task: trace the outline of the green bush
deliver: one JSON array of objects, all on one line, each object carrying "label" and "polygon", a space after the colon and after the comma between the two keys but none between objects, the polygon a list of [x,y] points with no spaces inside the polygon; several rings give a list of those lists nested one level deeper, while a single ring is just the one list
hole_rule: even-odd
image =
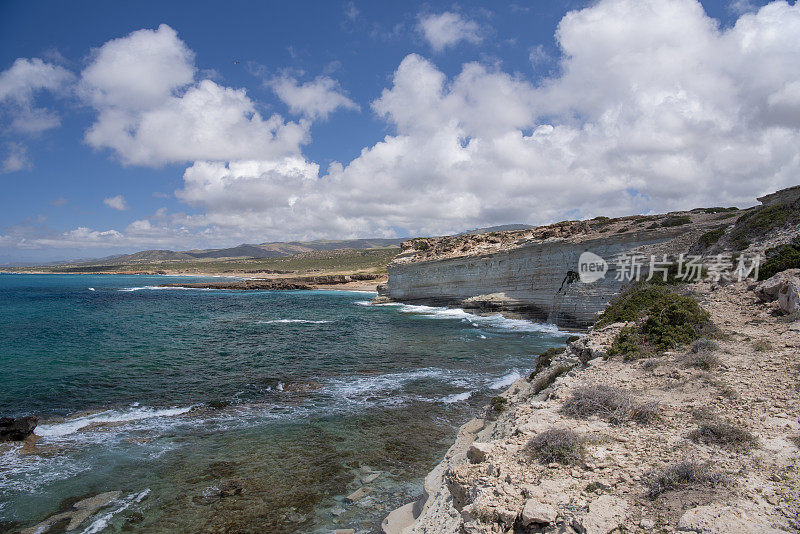
[{"label": "green bush", "polygon": [[609,356],[621,355],[626,359],[633,359],[644,356],[656,350],[665,350],[689,344],[713,328],[708,313],[700,307],[696,300],[691,297],[679,294],[664,286],[656,285],[636,284],[609,305],[596,324],[601,326],[617,322],[628,322],[635,321],[637,325],[624,328],[615,339],[609,351]]},{"label": "green bush", "polygon": [[575,335],[571,335],[566,339],[566,343],[570,343],[578,340],[582,337],[581,336]]},{"label": "green bush", "polygon": [[551,365],[553,357],[566,351],[565,347],[551,347],[539,355],[537,359],[535,368],[528,377],[529,381],[531,381],[543,370]]},{"label": "green bush", "polygon": [[661,227],[675,227],[690,224],[692,221],[691,217],[687,215],[680,216],[670,216],[664,219],[660,224]]},{"label": "green bush", "polygon": [[767,260],[759,270],[759,280],[765,280],[782,271],[793,268],[800,268],[800,247],[792,245],[784,245],[777,247],[766,250]]},{"label": "green bush", "polygon": [[724,235],[726,228],[722,227],[705,233],[698,238],[698,243],[702,248],[706,249],[718,242],[720,238]]},{"label": "green bush", "polygon": [[491,410],[498,413],[503,412],[506,408],[509,400],[505,397],[500,396],[496,396],[491,399],[490,406]]},{"label": "green bush", "polygon": [[429,246],[428,242],[424,240],[417,240],[413,242],[413,247],[415,250],[422,251],[426,250],[430,247]]}]

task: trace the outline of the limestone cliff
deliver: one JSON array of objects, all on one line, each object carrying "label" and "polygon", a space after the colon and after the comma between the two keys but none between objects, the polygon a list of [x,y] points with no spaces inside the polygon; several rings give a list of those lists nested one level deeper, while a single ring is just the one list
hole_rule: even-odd
[{"label": "limestone cliff", "polygon": [[[711,229],[727,226],[744,212],[717,208],[652,216],[639,216],[616,219],[599,218],[589,221],[566,222],[526,230],[410,240],[402,244],[403,251],[388,267],[388,285],[379,289],[379,298],[410,303],[460,307],[470,309],[516,312],[534,320],[551,322],[560,326],[582,328],[590,326],[625,282],[617,279],[617,268],[611,260],[622,253],[673,254],[685,252]],[[606,277],[593,283],[577,283],[578,259],[587,250],[609,261]]]}]

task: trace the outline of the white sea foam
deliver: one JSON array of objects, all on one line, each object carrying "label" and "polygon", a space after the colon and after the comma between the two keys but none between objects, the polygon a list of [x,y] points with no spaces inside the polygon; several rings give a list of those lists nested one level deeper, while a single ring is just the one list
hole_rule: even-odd
[{"label": "white sea foam", "polygon": [[380,303],[374,304],[368,301],[356,301],[357,305],[376,307],[390,306],[398,308],[401,313],[415,314],[436,319],[451,319],[466,322],[476,327],[485,327],[524,332],[537,332],[555,334],[561,333],[555,324],[539,323],[521,319],[508,318],[498,313],[484,316],[471,313],[459,308],[453,308],[395,303]]},{"label": "white sea foam", "polygon": [[448,404],[465,401],[469,399],[473,393],[472,391],[469,391],[460,393],[449,395],[441,399],[441,402],[448,403]]},{"label": "white sea foam", "polygon": [[127,509],[132,505],[141,502],[150,492],[149,488],[140,492],[129,495],[125,498],[117,501],[118,505],[116,508],[105,513],[92,522],[81,534],[94,534],[100,532],[108,527],[113,516]]},{"label": "white sea foam", "polygon": [[521,374],[517,370],[513,370],[491,383],[489,386],[490,389],[499,389],[508,387],[521,378]]},{"label": "white sea foam", "polygon": [[95,290],[95,288],[93,287],[88,287],[88,290],[94,292]]},{"label": "white sea foam", "polygon": [[147,407],[132,407],[126,410],[110,410],[66,420],[59,423],[37,425],[35,432],[39,436],[51,438],[63,437],[74,433],[90,425],[106,423],[125,423],[154,418],[172,417],[184,414],[192,410],[194,406],[155,409]]},{"label": "white sea foam", "polygon": [[264,320],[256,321],[257,324],[280,324],[295,323],[320,324],[333,322],[328,320],[316,320],[294,319],[277,319],[273,320]]}]

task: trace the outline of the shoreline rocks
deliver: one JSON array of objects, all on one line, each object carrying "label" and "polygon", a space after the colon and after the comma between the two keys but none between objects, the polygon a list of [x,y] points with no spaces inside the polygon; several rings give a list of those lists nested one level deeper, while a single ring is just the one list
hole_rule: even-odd
[{"label": "shoreline rocks", "polygon": [[27,416],[18,418],[0,417],[0,442],[7,441],[23,441],[32,434],[39,420],[37,416]]}]

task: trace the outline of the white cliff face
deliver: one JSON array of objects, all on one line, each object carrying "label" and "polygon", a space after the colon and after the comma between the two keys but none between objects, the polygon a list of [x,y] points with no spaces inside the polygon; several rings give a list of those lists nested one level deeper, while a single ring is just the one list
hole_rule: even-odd
[{"label": "white cliff face", "polygon": [[[613,258],[621,254],[657,248],[676,242],[676,237],[699,231],[693,225],[674,229],[643,230],[589,239],[557,238],[531,242],[492,253],[451,257],[410,262],[394,262],[388,266],[389,278],[388,287],[382,294],[395,301],[460,307],[470,309],[518,312],[534,320],[548,322],[567,327],[588,327],[627,281],[619,280]],[[581,282],[579,278],[579,258],[583,252],[590,252],[608,261],[608,270],[603,278],[591,283]]]}]

